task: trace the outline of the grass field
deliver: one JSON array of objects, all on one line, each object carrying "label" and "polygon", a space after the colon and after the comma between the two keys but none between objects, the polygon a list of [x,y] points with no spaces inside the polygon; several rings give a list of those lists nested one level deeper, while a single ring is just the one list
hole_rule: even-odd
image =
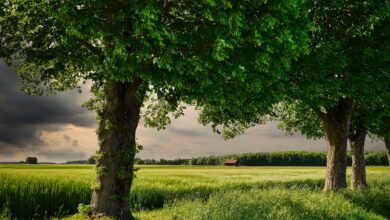
[{"label": "grass field", "polygon": [[[363,192],[354,192],[347,190],[336,193],[325,193],[321,191],[325,172],[325,167],[233,167],[211,166],[140,166],[130,198],[131,204],[137,218],[142,219],[386,219],[390,218],[390,167],[367,167],[369,189]],[[92,185],[95,177],[93,166],[87,165],[0,165],[0,207],[4,207],[3,218],[10,217],[40,219],[46,217],[70,215],[77,212],[78,203],[89,203]]]}]

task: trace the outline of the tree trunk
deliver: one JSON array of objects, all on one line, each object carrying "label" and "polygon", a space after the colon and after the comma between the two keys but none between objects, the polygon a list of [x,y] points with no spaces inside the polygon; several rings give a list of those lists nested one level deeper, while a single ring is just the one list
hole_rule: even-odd
[{"label": "tree trunk", "polygon": [[390,167],[390,139],[389,138],[385,138],[384,142],[385,140],[385,145],[387,150],[388,162]]},{"label": "tree trunk", "polygon": [[317,109],[316,111],[319,115],[323,121],[326,134],[327,143],[328,147],[327,152],[327,167],[324,188],[325,191],[342,189],[347,187],[346,176],[347,160],[346,156],[349,126],[351,118],[352,106],[352,101],[346,98],[340,98],[339,102],[336,106],[326,109],[326,112],[323,112]]},{"label": "tree trunk", "polygon": [[98,113],[98,121],[99,127],[97,131],[100,148],[96,158],[97,183],[92,196],[91,203],[94,207],[94,213],[101,213],[120,219],[132,219],[128,197],[133,178],[133,169],[134,159],[136,152],[136,130],[140,116],[140,110],[144,95],[140,91],[141,79],[136,79],[131,83],[123,83],[115,81],[107,81],[105,85],[105,101],[102,109]]},{"label": "tree trunk", "polygon": [[351,147],[352,159],[352,164],[351,185],[351,189],[355,190],[356,189],[363,189],[367,187],[366,176],[365,162],[364,153],[364,146],[367,133],[367,129],[362,126],[357,126],[356,130],[353,135],[352,133],[354,132],[350,131],[349,139]]}]

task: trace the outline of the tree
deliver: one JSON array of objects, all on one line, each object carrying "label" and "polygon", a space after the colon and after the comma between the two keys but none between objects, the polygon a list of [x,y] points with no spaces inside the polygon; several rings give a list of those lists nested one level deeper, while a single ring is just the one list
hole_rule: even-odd
[{"label": "tree", "polygon": [[[292,134],[295,132],[299,132],[308,138],[317,139],[326,137],[326,133],[322,123],[313,110],[299,102],[292,103],[284,103],[278,106],[276,110],[277,117],[273,118],[282,122],[277,126],[288,134]],[[353,189],[364,188],[367,186],[364,154],[364,149],[365,139],[368,132],[368,123],[371,122],[365,113],[370,111],[366,108],[364,112],[361,108],[356,108],[356,102],[353,108],[351,122],[350,124],[348,138],[350,143],[352,156],[352,164],[351,187]]]},{"label": "tree", "polygon": [[[275,89],[271,91],[271,96],[281,97],[285,101],[290,103],[299,102],[305,107],[299,110],[309,109],[316,114],[321,123],[325,133],[328,147],[327,160],[327,169],[324,187],[325,190],[341,189],[346,187],[346,152],[353,107],[354,102],[363,103],[368,102],[372,99],[380,99],[387,91],[390,86],[389,56],[390,46],[389,42],[390,37],[387,25],[389,21],[389,0],[371,2],[343,1],[307,1],[306,5],[310,13],[310,18],[313,24],[311,35],[310,50],[308,54],[301,57],[294,66],[293,70],[283,76],[276,85]],[[241,133],[247,128],[261,122],[266,115],[272,113],[271,109],[259,108],[267,98],[266,94],[249,92],[246,99],[240,95],[241,102],[232,102],[226,106],[204,105],[200,122],[204,124],[212,123],[214,127],[223,126],[225,137],[231,137]],[[303,130],[308,128],[303,121],[300,126]],[[243,114],[236,114],[236,109],[243,110]],[[231,99],[236,100],[234,92]]]},{"label": "tree", "polygon": [[[390,102],[388,93],[383,92],[369,100],[367,100],[363,103],[358,100],[354,103],[348,137],[351,148],[352,161],[351,184],[351,189],[359,189],[367,187],[364,151],[365,139],[368,134],[373,137],[384,140],[386,145],[386,137],[388,137],[389,126],[387,122],[390,115],[388,108]],[[313,138],[315,139],[325,137],[324,129],[319,119],[311,109],[299,102],[293,103],[284,103],[275,109],[276,120],[280,120],[279,128],[283,130],[288,134],[299,132],[309,138]]]},{"label": "tree", "polygon": [[[312,52],[298,65],[295,79],[296,91],[305,98],[305,104],[311,107],[322,120],[328,143],[327,174],[324,189],[336,189],[346,187],[346,149],[348,137],[352,137],[352,145],[355,146],[354,137],[350,136],[349,129],[351,125],[351,121],[353,104],[365,103],[377,98],[384,94],[390,83],[389,64],[384,58],[389,56],[389,34],[385,27],[389,20],[389,1],[379,1],[368,3],[350,1],[340,2],[335,1],[330,3],[315,4],[311,5],[313,18],[316,26],[312,39]],[[302,92],[302,80],[312,82],[308,89],[313,90],[311,94]],[[358,139],[366,136],[358,134]],[[355,130],[361,132],[364,127]],[[322,74],[318,75],[311,76],[317,72]],[[361,154],[365,151],[360,149]]]},{"label": "tree", "polygon": [[[133,166],[137,149],[135,136],[140,117],[140,110],[145,100],[151,96],[155,97],[161,105],[165,113],[175,109],[183,101],[201,103],[225,103],[228,98],[224,92],[228,88],[240,93],[241,88],[253,90],[263,86],[267,88],[284,72],[290,68],[290,63],[306,49],[308,23],[300,0],[282,1],[212,1],[126,1],[80,0],[56,1],[38,0],[34,1],[14,0],[0,1],[0,56],[15,66],[23,84],[23,90],[31,94],[41,94],[65,90],[79,86],[80,81],[92,80],[94,84],[92,90],[96,97],[85,105],[96,111],[98,116],[98,127],[97,131],[100,149],[96,155],[97,169],[97,180],[91,202],[95,211],[122,219],[132,219],[128,198],[133,178]],[[157,123],[150,121],[153,126],[162,126],[169,121],[166,114],[157,114]]]}]

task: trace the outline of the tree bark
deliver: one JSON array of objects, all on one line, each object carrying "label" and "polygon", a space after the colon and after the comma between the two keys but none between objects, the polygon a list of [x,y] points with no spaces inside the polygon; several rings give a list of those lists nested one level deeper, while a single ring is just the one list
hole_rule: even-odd
[{"label": "tree bark", "polygon": [[351,187],[351,189],[355,190],[358,189],[363,189],[367,187],[366,176],[365,160],[364,155],[364,149],[365,141],[367,133],[367,129],[363,126],[356,125],[358,126],[354,129],[357,130],[353,133],[351,130],[349,137],[350,144],[351,146],[352,160]]},{"label": "tree bark", "polygon": [[317,110],[316,111],[323,121],[325,130],[328,148],[327,151],[327,165],[325,182],[324,187],[324,191],[334,190],[338,190],[347,187],[346,178],[347,159],[346,156],[347,146],[349,127],[351,118],[352,106],[352,100],[345,98],[340,98],[340,99],[337,105],[329,108],[324,112]]},{"label": "tree bark", "polygon": [[385,138],[384,140],[387,151],[388,161],[390,167],[390,138]]},{"label": "tree bark", "polygon": [[96,160],[97,183],[92,196],[91,203],[94,207],[94,213],[101,213],[119,219],[133,219],[128,201],[128,197],[133,178],[133,167],[136,150],[136,131],[140,116],[140,110],[145,93],[140,94],[141,79],[136,78],[132,83],[125,83],[114,81],[107,81],[105,85],[105,101],[102,109],[98,113],[98,121],[99,127],[97,131],[100,148],[96,156]]}]

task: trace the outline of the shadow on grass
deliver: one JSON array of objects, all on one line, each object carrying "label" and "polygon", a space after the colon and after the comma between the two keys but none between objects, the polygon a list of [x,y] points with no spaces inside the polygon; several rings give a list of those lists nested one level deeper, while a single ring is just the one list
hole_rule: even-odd
[{"label": "shadow on grass", "polygon": [[370,173],[370,176],[367,177],[368,181],[368,188],[364,190],[355,191],[347,190],[343,191],[342,194],[345,199],[349,201],[355,205],[360,207],[368,211],[384,216],[388,219],[390,219],[390,175],[389,171],[384,173]]},{"label": "shadow on grass", "polygon": [[376,187],[370,188],[363,191],[344,191],[342,194],[345,199],[349,201],[355,205],[360,207],[368,211],[384,216],[388,219],[390,219],[390,187]]}]

